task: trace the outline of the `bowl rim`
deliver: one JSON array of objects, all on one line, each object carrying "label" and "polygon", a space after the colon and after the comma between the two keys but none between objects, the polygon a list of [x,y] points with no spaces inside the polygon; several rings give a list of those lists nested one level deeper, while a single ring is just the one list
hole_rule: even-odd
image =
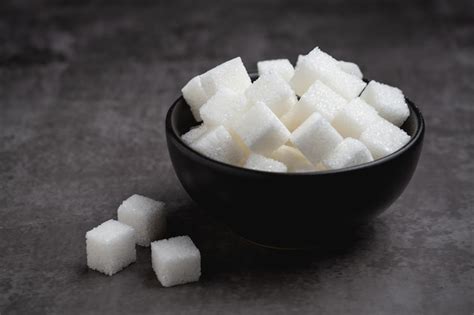
[{"label": "bowl rim", "polygon": [[424,133],[425,128],[425,124],[423,116],[420,110],[412,101],[405,97],[405,101],[410,108],[410,112],[414,113],[418,123],[418,127],[411,139],[402,147],[396,151],[382,158],[372,161],[353,166],[332,170],[304,172],[272,172],[250,169],[225,163],[208,157],[195,150],[184,142],[172,122],[171,117],[177,106],[180,101],[186,103],[186,102],[181,94],[173,103],[168,110],[166,117],[166,132],[172,135],[173,139],[181,146],[191,154],[192,154],[214,167],[216,166],[229,171],[239,171],[250,174],[272,176],[277,177],[300,176],[322,176],[332,174],[347,173],[353,171],[375,167],[388,162],[396,158],[404,153],[417,143]]}]

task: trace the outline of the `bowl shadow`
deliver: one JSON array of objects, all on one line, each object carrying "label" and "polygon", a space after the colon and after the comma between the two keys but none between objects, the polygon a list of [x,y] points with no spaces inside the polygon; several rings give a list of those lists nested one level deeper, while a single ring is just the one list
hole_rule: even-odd
[{"label": "bowl shadow", "polygon": [[311,248],[291,249],[285,250],[263,246],[243,238],[218,221],[207,212],[196,204],[192,203],[174,211],[168,215],[168,236],[185,235],[190,235],[201,251],[203,274],[207,277],[212,277],[221,274],[227,274],[257,271],[273,272],[278,273],[290,270],[303,270],[325,262],[350,257],[362,250],[367,250],[374,241],[376,236],[374,225],[378,220],[359,226],[339,236],[326,241]]}]

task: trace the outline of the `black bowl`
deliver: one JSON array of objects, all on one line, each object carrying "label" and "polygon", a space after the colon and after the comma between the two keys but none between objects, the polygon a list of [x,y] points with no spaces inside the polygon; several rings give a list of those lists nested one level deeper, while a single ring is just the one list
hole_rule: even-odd
[{"label": "black bowl", "polygon": [[182,141],[180,136],[197,124],[185,100],[180,96],[169,109],[166,119],[166,133],[168,149],[175,172],[186,191],[196,203],[228,226],[236,233],[249,240],[262,245],[281,248],[307,248],[325,244],[357,226],[365,223],[388,208],[401,194],[410,180],[416,168],[422,147],[425,125],[422,115],[417,107],[407,99],[411,114],[402,127],[412,138],[402,149],[379,160],[353,167],[330,171],[302,173],[272,173],[246,169],[222,163],[211,159],[193,150]]}]

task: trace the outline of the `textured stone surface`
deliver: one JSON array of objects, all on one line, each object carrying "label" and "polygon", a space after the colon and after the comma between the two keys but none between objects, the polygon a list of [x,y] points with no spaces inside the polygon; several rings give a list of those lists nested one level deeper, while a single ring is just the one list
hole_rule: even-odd
[{"label": "textured stone surface", "polygon": [[[0,313],[103,313],[126,314],[133,312],[166,314],[179,312],[263,314],[314,313],[353,314],[471,314],[474,310],[474,139],[473,135],[474,85],[474,10],[472,1],[449,2],[443,1],[367,1],[352,4],[340,1],[290,1],[203,3],[191,6],[179,1],[135,1],[131,4],[90,0],[73,5],[63,1],[9,1],[2,1],[0,12],[0,265]],[[191,202],[174,175],[165,147],[164,114],[183,86],[192,76],[240,54],[249,69],[255,69],[257,60],[289,57],[292,61],[317,45],[340,59],[357,62],[366,76],[401,88],[423,111],[427,124],[424,150],[416,174],[404,194],[386,213],[360,232],[353,242],[337,249],[308,252],[281,252],[257,247],[234,236]],[[84,232],[113,216],[121,201],[136,192],[169,204],[169,236],[189,234],[202,252],[203,275],[199,283],[167,289],[160,287],[151,267],[149,249],[138,248],[137,262],[111,278],[87,269]]]}]

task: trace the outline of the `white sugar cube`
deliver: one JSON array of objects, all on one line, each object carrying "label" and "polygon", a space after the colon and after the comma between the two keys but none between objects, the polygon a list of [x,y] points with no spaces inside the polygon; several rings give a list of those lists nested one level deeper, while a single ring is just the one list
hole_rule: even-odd
[{"label": "white sugar cube", "polygon": [[261,76],[248,88],[245,94],[250,103],[263,102],[279,117],[289,111],[297,101],[297,98],[294,92],[288,83],[278,75],[274,73],[269,73]]},{"label": "white sugar cube", "polygon": [[200,137],[200,138],[190,145],[195,150],[208,157],[228,164],[239,165],[244,161],[246,154],[244,150],[224,126],[219,126],[210,130]]},{"label": "white sugar cube", "polygon": [[202,124],[201,125],[194,127],[193,127],[186,133],[181,136],[182,140],[187,144],[189,145],[194,142],[198,139],[208,131],[208,127],[206,125]]},{"label": "white sugar cube", "polygon": [[396,151],[402,147],[410,140],[410,136],[403,130],[383,119],[380,119],[371,125],[361,134],[360,139],[367,147],[370,151],[375,159],[378,159],[388,155]]},{"label": "white sugar cube", "polygon": [[300,59],[300,61],[295,68],[295,73],[290,82],[297,95],[303,95],[306,91],[316,80],[320,80],[336,92],[348,100],[350,100],[360,95],[366,84],[364,81],[355,76],[346,73],[339,68],[332,57],[327,57],[326,54],[318,54],[314,55],[310,54]]},{"label": "white sugar cube", "polygon": [[168,287],[198,281],[201,274],[201,256],[199,250],[192,241],[189,236],[179,236],[168,239],[156,241],[151,244],[152,267],[159,281],[164,287]]},{"label": "white sugar cube", "polygon": [[289,82],[295,92],[298,96],[302,96],[306,91],[315,81],[319,79],[319,75],[316,71],[312,61],[306,56],[302,56],[300,55],[298,59],[292,79]]},{"label": "white sugar cube", "polygon": [[319,112],[324,118],[330,122],[333,120],[337,112],[347,104],[346,100],[323,83],[321,81],[317,80],[303,95],[295,105],[282,119],[284,123],[290,131],[295,129],[314,112]]},{"label": "white sugar cube", "polygon": [[315,47],[314,49],[309,52],[307,56],[309,56],[312,58],[316,59],[321,60],[326,64],[333,66],[337,66],[338,61],[333,57],[327,53],[323,51],[318,47]]},{"label": "white sugar cube", "polygon": [[323,118],[321,114],[315,112],[292,133],[290,139],[295,145],[312,164],[316,165],[324,159],[343,139],[341,135],[334,129],[328,121]]},{"label": "white sugar cube", "polygon": [[299,150],[291,146],[283,145],[273,152],[270,157],[275,160],[282,162],[287,168],[287,172],[308,172],[315,171],[315,167],[309,162]]},{"label": "white sugar cube", "polygon": [[266,157],[255,153],[251,153],[248,158],[244,165],[244,169],[245,168],[270,172],[287,172],[287,166],[281,162]]},{"label": "white sugar cube", "polygon": [[92,269],[103,273],[110,276],[136,261],[136,251],[135,246],[136,238],[134,228],[115,220],[109,220],[94,228],[86,233],[86,240],[87,262],[88,267]]},{"label": "white sugar cube", "polygon": [[208,97],[203,88],[201,84],[201,80],[199,76],[196,76],[189,81],[181,90],[184,98],[189,106],[194,117],[197,121],[201,121],[201,118],[199,112],[200,107],[207,101]]},{"label": "white sugar cube", "polygon": [[221,64],[201,75],[201,84],[207,96],[212,97],[220,88],[228,88],[237,93],[243,93],[251,84],[251,80],[244,65],[240,57],[237,57]]},{"label": "white sugar cube", "polygon": [[409,109],[407,105],[402,91],[398,88],[374,81],[370,81],[360,97],[376,109],[380,116],[397,126],[401,126],[409,116]]},{"label": "white sugar cube", "polygon": [[[280,117],[280,120],[290,132],[292,131],[298,126],[297,121],[298,119],[293,107],[291,110],[284,115]],[[292,145],[290,141],[287,145]]]},{"label": "white sugar cube", "polygon": [[366,85],[364,81],[355,76],[346,73],[337,67],[327,67],[321,66],[318,70],[322,81],[336,92],[348,100],[358,97],[363,90]]},{"label": "white sugar cube", "polygon": [[275,73],[279,75],[288,83],[292,77],[294,73],[294,68],[288,59],[276,59],[274,60],[269,60],[261,61],[257,63],[258,72],[259,76],[271,73]]},{"label": "white sugar cube", "polygon": [[349,167],[373,161],[373,157],[368,149],[363,143],[358,140],[351,138],[347,138],[337,145],[337,146],[323,161],[324,166],[329,170],[342,168]]},{"label": "white sugar cube", "polygon": [[360,79],[364,78],[363,77],[363,74],[360,69],[358,65],[354,63],[340,60],[342,61],[338,61],[338,65],[340,69],[347,73],[355,76]]},{"label": "white sugar cube", "polygon": [[257,102],[248,112],[244,114],[235,127],[235,131],[240,137],[246,146],[253,152],[265,155],[269,154],[285,143],[289,140],[290,133],[288,130],[273,112],[262,102]]},{"label": "white sugar cube", "polygon": [[301,63],[302,58],[306,57],[304,56],[306,55],[298,55],[297,60],[297,65],[300,61]]},{"label": "white sugar cube", "polygon": [[316,163],[315,170],[318,171],[326,171],[328,170],[325,165],[321,162],[320,161],[317,165]]},{"label": "white sugar cube", "polygon": [[221,125],[225,127],[229,130],[232,130],[233,125],[249,108],[249,104],[244,95],[235,92],[227,88],[222,88],[203,105],[200,109],[200,115],[205,124],[209,126],[217,126]]},{"label": "white sugar cube", "polygon": [[376,120],[382,118],[377,114],[376,110],[359,98],[356,98],[350,102],[337,113],[332,122],[332,124],[338,131],[343,137],[359,138],[360,134],[371,124]]},{"label": "white sugar cube", "polygon": [[136,243],[141,246],[149,246],[151,242],[164,236],[166,227],[165,204],[162,202],[151,199],[147,197],[135,194],[126,199],[119,207],[117,212],[118,216],[118,221],[128,225],[135,230],[136,238]]}]

